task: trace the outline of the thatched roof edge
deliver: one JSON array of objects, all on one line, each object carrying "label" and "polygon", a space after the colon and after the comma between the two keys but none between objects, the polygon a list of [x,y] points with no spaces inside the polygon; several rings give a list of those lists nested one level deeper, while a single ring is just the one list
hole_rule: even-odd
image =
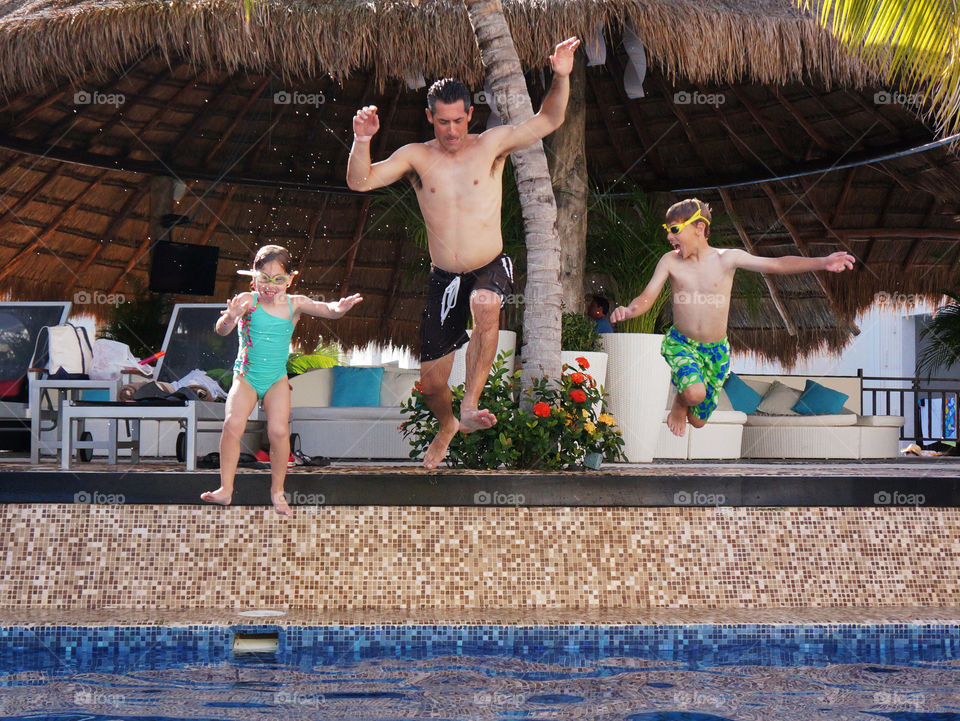
[{"label": "thatched roof edge", "polygon": [[[235,1],[95,3],[85,0],[63,8],[61,3],[39,10],[33,5],[0,18],[0,92],[6,95],[37,89],[58,78],[76,79],[93,70],[107,77],[154,50],[170,60],[181,59],[197,67],[256,72],[278,69],[287,79],[327,74],[340,79],[357,69],[372,69],[379,83],[421,72],[425,78],[456,74],[474,87],[481,84],[482,69],[464,5],[458,0],[426,0],[416,7],[406,2],[282,2],[274,0],[255,6],[249,27],[245,25],[241,3]],[[784,83],[812,78],[830,86],[864,85],[874,78],[864,65],[846,54],[836,41],[810,18],[776,1],[734,8],[722,2],[664,2],[572,0],[538,2],[506,1],[505,8],[522,65],[528,69],[546,66],[549,52],[557,41],[573,34],[588,38],[599,27],[617,29],[629,21],[644,42],[649,61],[658,64],[668,76],[696,83],[727,82]]]}]

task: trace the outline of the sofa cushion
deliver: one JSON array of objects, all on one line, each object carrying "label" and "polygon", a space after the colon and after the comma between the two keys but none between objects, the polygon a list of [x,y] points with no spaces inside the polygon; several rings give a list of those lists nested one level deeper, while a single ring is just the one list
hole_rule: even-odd
[{"label": "sofa cushion", "polygon": [[384,371],[381,385],[379,405],[385,407],[396,407],[404,404],[411,395],[412,388],[420,377],[420,369],[404,369],[388,367]]},{"label": "sofa cushion", "polygon": [[384,371],[384,367],[360,367],[336,366],[332,369],[334,381],[330,406],[336,407],[347,407],[358,406],[362,407],[379,406],[380,402],[380,388]]},{"label": "sofa cushion", "polygon": [[735,374],[731,371],[723,387],[725,394],[729,399],[733,409],[747,414],[751,414],[757,411],[757,408],[763,399],[763,395],[757,392]]},{"label": "sofa cushion", "polygon": [[324,368],[311,370],[290,379],[290,385],[292,390],[291,407],[325,407],[330,405],[333,386],[333,368]]},{"label": "sofa cushion", "polygon": [[849,397],[848,395],[824,386],[807,378],[804,390],[797,401],[792,410],[803,415],[828,415],[840,413]]},{"label": "sofa cushion", "polygon": [[798,414],[788,415],[766,415],[756,414],[748,416],[745,425],[753,427],[760,426],[772,426],[797,428],[808,427],[852,426],[857,424],[858,416],[850,412],[833,415],[802,415]]},{"label": "sofa cushion", "polygon": [[381,421],[388,422],[395,428],[404,417],[399,408],[374,406],[360,407],[300,407],[291,409],[291,421],[365,421],[370,422]]},{"label": "sofa cushion", "polygon": [[906,419],[902,416],[882,415],[874,415],[870,416],[860,416],[856,425],[866,427],[900,427],[904,425]]},{"label": "sofa cushion", "polygon": [[767,415],[788,415],[792,416],[799,415],[792,409],[801,395],[800,391],[789,387],[778,381],[774,381],[769,388],[757,408],[755,413]]}]

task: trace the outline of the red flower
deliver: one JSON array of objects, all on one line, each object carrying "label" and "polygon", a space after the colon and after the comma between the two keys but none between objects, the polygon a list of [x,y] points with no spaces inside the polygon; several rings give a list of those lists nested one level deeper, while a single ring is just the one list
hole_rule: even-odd
[{"label": "red flower", "polygon": [[541,401],[535,404],[532,409],[534,414],[540,417],[548,417],[551,412],[551,408],[549,404]]},{"label": "red flower", "polygon": [[590,366],[588,360],[584,357],[579,357],[575,359],[582,369],[587,370]]},{"label": "red flower", "polygon": [[569,395],[571,400],[577,403],[582,403],[586,401],[586,395],[584,391],[579,389],[573,389]]},{"label": "red flower", "polygon": [[421,381],[418,380],[414,386],[412,390],[422,393],[422,388]]},{"label": "red flower", "polygon": [[585,378],[584,374],[578,372],[571,374],[570,378],[571,378],[572,382],[576,384],[581,384],[584,382]]}]

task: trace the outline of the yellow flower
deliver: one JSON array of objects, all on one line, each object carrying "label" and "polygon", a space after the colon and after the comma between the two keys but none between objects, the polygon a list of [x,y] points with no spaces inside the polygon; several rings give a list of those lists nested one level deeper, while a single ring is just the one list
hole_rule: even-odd
[{"label": "yellow flower", "polygon": [[611,414],[603,413],[598,417],[598,421],[606,425],[611,426],[616,425],[615,420]]},{"label": "yellow flower", "polygon": [[592,435],[596,432],[596,427],[593,422],[587,421],[584,425],[585,430]]},{"label": "yellow flower", "polygon": [[586,409],[581,409],[583,419],[584,418],[589,418],[588,411],[587,413]]}]

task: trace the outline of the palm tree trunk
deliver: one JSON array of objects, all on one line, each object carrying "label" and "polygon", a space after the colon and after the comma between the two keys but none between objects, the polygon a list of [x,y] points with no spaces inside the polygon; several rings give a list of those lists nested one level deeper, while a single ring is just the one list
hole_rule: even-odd
[{"label": "palm tree trunk", "polygon": [[[523,368],[522,383],[524,390],[530,388],[533,378],[545,375],[556,377],[560,370],[560,314],[561,302],[560,265],[560,245],[556,229],[557,210],[542,142],[514,152],[512,156],[526,234],[527,258],[527,279],[524,294],[524,314],[522,360]],[[517,124],[531,117],[533,112],[522,71],[500,0],[464,0],[477,41],[487,76],[504,123]]]},{"label": "palm tree trunk", "polygon": [[570,76],[570,93],[563,125],[544,140],[557,206],[557,229],[561,247],[561,276],[563,311],[577,313],[584,312],[584,274],[586,259],[588,177],[585,156],[585,54],[579,52],[575,57],[573,70]]}]

